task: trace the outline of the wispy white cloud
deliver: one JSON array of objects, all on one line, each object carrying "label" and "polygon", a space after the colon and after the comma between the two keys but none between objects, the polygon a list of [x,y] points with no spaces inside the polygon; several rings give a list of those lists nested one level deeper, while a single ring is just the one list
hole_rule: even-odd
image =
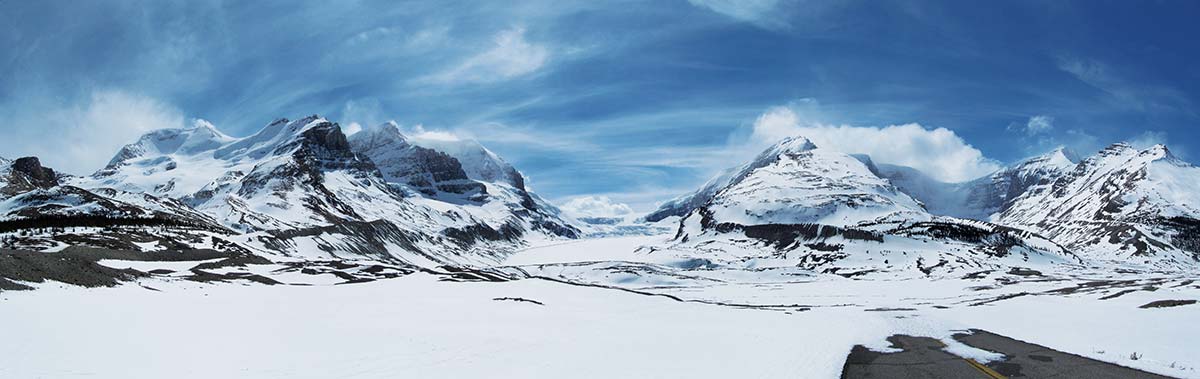
[{"label": "wispy white cloud", "polygon": [[1167,135],[1165,132],[1157,131],[1146,131],[1129,141],[1131,145],[1140,149],[1144,149],[1156,145],[1167,145]]},{"label": "wispy white cloud", "polygon": [[344,134],[348,136],[355,134],[363,130],[362,125],[356,122],[351,122],[347,124],[341,125],[341,128]]},{"label": "wispy white cloud", "polygon": [[780,28],[787,27],[788,23],[779,16],[779,7],[783,1],[780,0],[688,0],[692,4],[725,15],[738,20],[752,23],[767,28]]},{"label": "wispy white cloud", "polygon": [[1034,135],[1043,134],[1051,131],[1054,127],[1054,118],[1046,115],[1037,115],[1029,118],[1025,125],[1024,130],[1026,134],[1031,136]]},{"label": "wispy white cloud", "polygon": [[1189,151],[1185,146],[1177,144],[1173,145],[1167,133],[1163,131],[1157,131],[1150,130],[1140,133],[1128,142],[1136,148],[1145,149],[1157,145],[1163,145],[1168,147],[1172,153],[1177,157],[1185,159],[1189,157]]},{"label": "wispy white cloud", "polygon": [[528,41],[525,36],[526,28],[518,26],[501,31],[493,37],[493,44],[488,50],[468,58],[454,67],[427,78],[427,81],[446,83],[484,83],[511,79],[532,73],[545,65],[550,57],[550,50],[546,46]]},{"label": "wispy white cloud", "polygon": [[374,127],[388,120],[378,99],[372,98],[363,98],[359,99],[346,101],[343,105],[337,118],[340,123],[344,124],[343,130],[348,134],[352,134],[351,129],[355,132],[362,130],[363,127]]},{"label": "wispy white cloud", "polygon": [[1190,114],[1195,114],[1192,109],[1191,102],[1185,94],[1173,88],[1165,86],[1150,84],[1127,78],[1108,65],[1100,61],[1067,55],[1058,56],[1057,63],[1059,69],[1070,74],[1079,80],[1099,90],[1103,91],[1112,97],[1113,104],[1119,107],[1141,111],[1180,111]]},{"label": "wispy white cloud", "polygon": [[447,25],[434,25],[421,28],[415,28],[407,26],[397,25],[395,26],[381,26],[365,29],[349,37],[345,42],[346,47],[354,48],[353,52],[358,54],[371,53],[384,53],[406,55],[424,52],[448,43],[451,28]]},{"label": "wispy white cloud", "polygon": [[753,125],[749,141],[756,146],[765,146],[791,136],[803,136],[813,141],[818,147],[834,149],[848,153],[868,154],[877,162],[909,166],[920,170],[934,178],[949,182],[970,180],[997,170],[1001,167],[999,163],[984,156],[982,152],[966,142],[954,132],[945,128],[928,128],[915,123],[876,127],[825,124],[805,117],[790,106],[778,106],[769,109],[757,118]]}]

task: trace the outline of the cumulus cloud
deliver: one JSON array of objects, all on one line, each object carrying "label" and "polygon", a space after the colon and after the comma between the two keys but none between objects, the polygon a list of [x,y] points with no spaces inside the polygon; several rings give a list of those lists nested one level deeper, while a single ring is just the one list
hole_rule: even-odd
[{"label": "cumulus cloud", "polygon": [[781,106],[770,108],[757,118],[750,134],[751,143],[756,146],[769,145],[789,136],[803,136],[811,140],[819,147],[839,150],[847,153],[868,154],[877,162],[901,165],[916,168],[936,179],[949,182],[958,182],[973,179],[997,170],[1001,167],[999,163],[984,156],[981,151],[967,143],[951,130],[943,128],[928,128],[914,123],[881,127],[869,127],[825,124],[807,119],[791,107]]},{"label": "cumulus cloud", "polygon": [[24,138],[18,148],[6,149],[25,155],[37,155],[49,166],[72,174],[89,174],[105,165],[122,145],[135,142],[141,135],[153,130],[167,128],[181,128],[187,126],[186,119],[178,109],[156,99],[116,90],[95,91],[80,104],[59,106],[35,115],[18,115],[20,123],[36,127],[41,138]]},{"label": "cumulus cloud", "polygon": [[623,217],[634,213],[633,209],[626,204],[615,202],[607,196],[582,196],[573,198],[563,204],[560,208],[572,215],[578,217]]},{"label": "cumulus cloud", "polygon": [[548,60],[550,56],[549,49],[543,45],[532,43],[526,40],[524,27],[514,27],[497,33],[493,38],[493,46],[488,50],[469,58],[457,65],[428,79],[435,82],[448,83],[483,83],[511,79],[532,73],[542,67]]}]

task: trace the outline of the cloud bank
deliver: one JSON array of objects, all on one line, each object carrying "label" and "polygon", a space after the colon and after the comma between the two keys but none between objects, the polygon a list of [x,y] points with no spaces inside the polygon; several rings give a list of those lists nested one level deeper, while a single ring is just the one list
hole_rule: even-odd
[{"label": "cloud bank", "polygon": [[135,142],[142,135],[152,130],[168,128],[181,128],[187,125],[184,115],[175,107],[153,98],[131,94],[120,90],[101,90],[92,92],[89,98],[79,105],[61,105],[44,111],[39,107],[34,107],[37,111],[16,114],[13,119],[17,124],[31,126],[13,133],[37,133],[39,138],[4,138],[3,148],[6,154],[36,155],[48,166],[72,174],[89,174],[105,165],[121,146]]},{"label": "cloud bank", "polygon": [[561,209],[573,216],[580,217],[621,217],[633,214],[633,209],[626,204],[615,202],[607,196],[582,196],[573,198],[561,205]]}]

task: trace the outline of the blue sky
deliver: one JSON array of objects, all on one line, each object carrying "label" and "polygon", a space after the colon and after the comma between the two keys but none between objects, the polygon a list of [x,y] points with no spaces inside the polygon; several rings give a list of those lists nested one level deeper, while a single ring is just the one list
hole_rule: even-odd
[{"label": "blue sky", "polygon": [[275,118],[321,114],[350,128],[396,120],[412,133],[445,132],[480,141],[523,170],[538,193],[557,202],[585,195],[604,195],[643,212],[657,202],[697,187],[722,168],[735,165],[775,139],[792,134],[807,134],[821,145],[873,154],[879,160],[916,166],[945,181],[968,179],[1005,164],[1064,144],[1086,154],[1112,142],[1165,143],[1187,160],[1200,153],[1195,102],[1200,101],[1200,27],[1194,22],[1200,3],[1179,1],[1063,1],[945,2],[664,0],[585,2],[338,1],[334,2],[0,1],[6,21],[0,28],[0,156],[39,155],[50,165],[81,175],[99,168],[122,145],[151,129],[184,126],[201,117],[233,136],[248,135]]}]

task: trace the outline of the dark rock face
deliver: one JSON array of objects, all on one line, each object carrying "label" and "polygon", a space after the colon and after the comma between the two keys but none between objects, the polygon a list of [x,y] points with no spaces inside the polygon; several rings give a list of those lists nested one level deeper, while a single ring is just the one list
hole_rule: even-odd
[{"label": "dark rock face", "polygon": [[1001,212],[1006,209],[1009,202],[1023,194],[1035,185],[1045,185],[1050,184],[1053,178],[1025,175],[1017,170],[1007,170],[980,181],[981,185],[971,186],[967,193],[966,201],[970,209],[979,209],[983,210],[982,214]]},{"label": "dark rock face", "polygon": [[1194,260],[1200,263],[1200,220],[1186,217],[1173,217],[1171,218],[1157,221],[1162,225],[1175,230],[1175,234],[1172,238],[1171,242],[1177,247],[1191,253]]},{"label": "dark rock face", "polygon": [[415,152],[413,156],[417,167],[421,168],[428,172],[434,181],[464,180],[468,179],[459,162],[448,155],[443,153],[424,148],[416,147]]},{"label": "dark rock face", "polygon": [[279,149],[284,150],[290,149],[292,144],[300,144],[301,148],[292,154],[297,160],[314,162],[322,169],[355,169],[378,173],[378,170],[369,158],[354,153],[347,139],[337,124],[325,122],[303,132],[297,140],[285,145]]},{"label": "dark rock face", "polygon": [[50,188],[58,185],[57,173],[52,169],[43,167],[37,157],[23,157],[15,160],[12,165],[12,170],[14,174],[22,174],[28,179],[28,183],[33,186],[39,188]]},{"label": "dark rock face", "polygon": [[410,165],[394,167],[392,172],[388,172],[389,177],[406,178],[408,184],[427,194],[432,194],[436,191],[464,194],[475,192],[480,193],[486,193],[486,188],[483,184],[470,180],[462,168],[460,162],[447,154],[418,146],[410,145],[405,148],[410,150]]},{"label": "dark rock face", "polygon": [[681,203],[673,203],[665,206],[645,216],[645,220],[649,222],[657,222],[669,217],[676,216],[682,217],[686,215],[703,204],[703,198],[699,197],[692,197]]},{"label": "dark rock face", "polygon": [[380,169],[385,180],[394,183],[404,184],[428,196],[436,196],[439,191],[462,195],[475,193],[486,194],[486,186],[470,179],[457,159],[442,152],[409,143],[394,124],[388,123],[374,129],[363,131],[351,137],[349,143],[354,151],[373,160]]}]

